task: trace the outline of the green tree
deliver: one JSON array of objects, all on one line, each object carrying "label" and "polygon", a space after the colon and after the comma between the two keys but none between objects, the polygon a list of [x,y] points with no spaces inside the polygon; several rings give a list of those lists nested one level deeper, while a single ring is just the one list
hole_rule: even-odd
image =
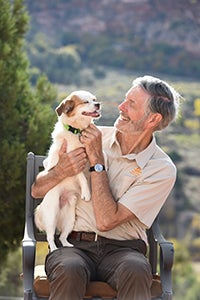
[{"label": "green tree", "polygon": [[56,96],[56,91],[48,82],[44,76],[39,78],[37,87],[34,91],[30,84],[29,71],[29,63],[24,48],[24,36],[27,30],[28,20],[28,16],[23,4],[23,0],[15,0],[11,1],[5,0],[0,0],[1,13],[0,16],[0,128],[1,132],[0,145],[0,163],[1,167],[0,178],[0,242],[1,248],[0,265],[1,267],[9,251],[15,249],[19,244],[23,236],[24,218],[25,182],[26,166],[26,152],[33,151],[44,154],[46,150],[50,134],[54,120],[54,114],[51,108],[52,103]]},{"label": "green tree", "polygon": [[20,277],[19,275],[21,272],[21,249],[19,248],[14,251],[8,253],[7,259],[4,265],[3,271],[0,275],[0,295],[9,296],[13,296],[17,297],[18,296],[22,296],[23,286],[22,288],[23,281]]}]

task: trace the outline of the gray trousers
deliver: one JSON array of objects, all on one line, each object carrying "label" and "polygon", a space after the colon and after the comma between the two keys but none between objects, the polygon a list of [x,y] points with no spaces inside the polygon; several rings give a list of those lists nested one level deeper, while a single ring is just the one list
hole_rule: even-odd
[{"label": "gray trousers", "polygon": [[96,242],[78,241],[69,241],[74,244],[74,247],[61,247],[47,255],[45,265],[51,291],[50,300],[81,300],[84,298],[87,282],[94,280],[98,280],[108,282],[113,288],[117,290],[117,300],[150,300],[151,296],[150,289],[152,281],[151,268],[147,259],[142,252],[147,252],[144,249],[144,242],[140,240],[126,241],[119,241],[102,238]]}]

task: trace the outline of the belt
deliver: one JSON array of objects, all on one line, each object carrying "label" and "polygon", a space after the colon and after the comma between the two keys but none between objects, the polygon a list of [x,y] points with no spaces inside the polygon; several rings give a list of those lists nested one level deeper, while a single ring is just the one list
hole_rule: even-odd
[{"label": "belt", "polygon": [[73,231],[69,234],[69,238],[73,239],[71,240],[82,241],[89,241],[91,242],[96,241],[101,238],[97,233],[93,232],[79,232]]},{"label": "belt", "polygon": [[114,240],[108,239],[104,237],[98,235],[97,233],[93,232],[81,232],[73,231],[69,234],[69,238],[76,241],[86,241],[93,242],[101,240],[105,240],[104,241],[108,240],[109,242],[112,241],[112,243],[110,244],[115,245],[121,247],[129,247],[142,253],[145,255],[146,255],[147,248],[146,244],[143,240],[139,239],[125,240]]}]

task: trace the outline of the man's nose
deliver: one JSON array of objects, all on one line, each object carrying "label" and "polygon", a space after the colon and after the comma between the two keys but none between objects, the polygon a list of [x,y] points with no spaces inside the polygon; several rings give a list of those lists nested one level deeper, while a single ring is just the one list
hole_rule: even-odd
[{"label": "man's nose", "polygon": [[119,104],[118,108],[123,111],[127,111],[127,106],[126,101],[124,101],[120,104]]}]

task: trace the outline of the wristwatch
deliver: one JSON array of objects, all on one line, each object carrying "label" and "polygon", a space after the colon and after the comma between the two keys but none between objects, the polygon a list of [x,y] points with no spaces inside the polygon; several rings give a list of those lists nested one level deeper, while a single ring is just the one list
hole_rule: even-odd
[{"label": "wristwatch", "polygon": [[95,164],[95,165],[90,167],[89,170],[91,172],[93,172],[94,171],[99,173],[105,170],[105,166],[101,164],[97,164],[99,163]]}]

